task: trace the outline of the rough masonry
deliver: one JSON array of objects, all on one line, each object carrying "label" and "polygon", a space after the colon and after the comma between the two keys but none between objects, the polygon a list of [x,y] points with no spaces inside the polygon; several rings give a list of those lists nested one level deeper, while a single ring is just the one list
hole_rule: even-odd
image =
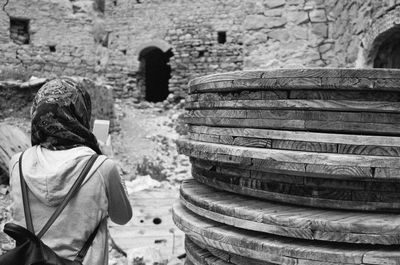
[{"label": "rough masonry", "polygon": [[358,0],[352,1],[330,0],[206,0],[140,0],[0,0],[0,78],[14,69],[27,75],[46,77],[57,75],[78,75],[95,79],[99,78],[114,86],[117,97],[132,97],[143,101],[146,87],[143,80],[147,78],[143,70],[149,62],[146,58],[147,54],[157,50],[169,55],[164,58],[168,70],[168,89],[177,99],[185,97],[187,81],[195,76],[227,71],[289,67],[373,67],[381,45],[399,35],[400,0]]}]

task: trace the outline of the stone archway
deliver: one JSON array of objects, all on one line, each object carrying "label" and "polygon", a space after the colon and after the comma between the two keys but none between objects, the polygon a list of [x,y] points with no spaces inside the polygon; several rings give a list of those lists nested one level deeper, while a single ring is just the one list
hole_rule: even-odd
[{"label": "stone archway", "polygon": [[400,69],[400,27],[397,26],[389,30],[383,34],[377,44],[373,56],[373,68],[395,68]]},{"label": "stone archway", "polygon": [[382,68],[400,68],[400,9],[396,9],[389,12],[382,17],[372,23],[363,41],[365,50],[364,49],[365,67]]},{"label": "stone archway", "polygon": [[169,60],[173,55],[171,47],[164,45],[160,45],[160,42],[152,42],[140,50],[138,57],[139,62],[138,79],[137,77],[138,87],[146,101],[155,102],[159,102],[165,100],[169,93],[169,80],[171,77],[171,68],[169,64]]}]

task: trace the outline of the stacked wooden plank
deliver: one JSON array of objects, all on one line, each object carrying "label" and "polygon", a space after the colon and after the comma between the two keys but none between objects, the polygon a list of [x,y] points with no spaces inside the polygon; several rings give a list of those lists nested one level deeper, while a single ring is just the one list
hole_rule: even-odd
[{"label": "stacked wooden plank", "polygon": [[400,217],[400,105],[400,71],[384,69],[277,69],[279,70],[238,72],[212,75],[195,79],[189,83],[185,121],[188,125],[189,134],[178,142],[179,150],[191,158],[193,180],[185,181],[181,187],[181,200],[174,207],[174,220],[177,226],[186,233],[186,248],[189,264],[393,264],[400,264]]}]

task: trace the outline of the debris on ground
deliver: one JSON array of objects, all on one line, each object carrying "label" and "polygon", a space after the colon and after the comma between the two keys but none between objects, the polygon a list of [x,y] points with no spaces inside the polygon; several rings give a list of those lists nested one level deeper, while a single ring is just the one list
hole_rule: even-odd
[{"label": "debris on ground", "polygon": [[125,181],[126,188],[129,195],[139,191],[157,188],[161,186],[161,184],[159,181],[152,179],[150,175],[145,175],[147,176],[137,176],[134,180],[130,181]]}]

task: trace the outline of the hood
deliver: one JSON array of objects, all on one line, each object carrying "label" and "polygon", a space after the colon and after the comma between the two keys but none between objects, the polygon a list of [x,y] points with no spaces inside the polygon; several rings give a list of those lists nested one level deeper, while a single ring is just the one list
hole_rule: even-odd
[{"label": "hood", "polygon": [[49,206],[56,206],[61,203],[63,199],[66,195],[79,175],[91,155],[96,154],[93,150],[87,147],[80,147],[64,150],[51,150],[38,146],[34,146],[25,151],[22,162],[22,169],[25,180],[31,192],[43,203]]}]

